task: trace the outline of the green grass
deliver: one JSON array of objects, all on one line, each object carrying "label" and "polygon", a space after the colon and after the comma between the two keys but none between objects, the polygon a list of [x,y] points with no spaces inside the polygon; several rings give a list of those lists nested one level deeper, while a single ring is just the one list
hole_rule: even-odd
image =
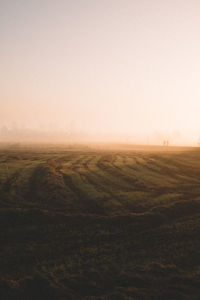
[{"label": "green grass", "polygon": [[0,299],[96,299],[199,299],[200,289],[200,151],[196,149],[171,148],[167,151],[157,148],[136,148],[126,148],[101,150],[78,148],[50,147],[42,148],[0,148],[0,267]]}]

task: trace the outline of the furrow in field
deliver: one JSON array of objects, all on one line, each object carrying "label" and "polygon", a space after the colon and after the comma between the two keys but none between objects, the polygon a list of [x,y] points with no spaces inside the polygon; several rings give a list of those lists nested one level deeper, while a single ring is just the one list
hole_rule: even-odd
[{"label": "furrow in field", "polygon": [[[162,187],[166,186],[168,188],[172,188],[174,185],[175,184],[174,179],[164,176],[154,169],[150,169],[148,165],[148,160],[143,160],[145,159],[136,157],[136,163],[134,166],[130,165],[126,165],[126,167],[132,170],[131,172],[133,176],[134,176],[147,187],[151,188],[155,188],[154,189],[160,186]],[[124,168],[124,167],[125,166],[121,167]]]},{"label": "furrow in field", "polygon": [[75,172],[71,170],[71,171],[63,173],[63,177],[65,181],[65,183],[76,196],[79,206],[85,211],[92,212],[90,211],[97,212],[102,212],[102,208],[103,208],[101,201],[102,200],[103,200],[102,194],[97,191],[94,187],[93,185],[88,182],[86,177],[82,176],[77,172]]},{"label": "furrow in field", "polygon": [[[166,197],[163,195],[168,195],[168,198],[179,198],[184,195],[187,199],[191,199],[194,190],[196,194],[199,189],[199,182],[196,177],[194,181],[191,177],[184,176],[177,167],[176,163],[172,160],[164,156],[159,155],[153,156],[151,155],[145,164],[139,160],[140,168],[148,168],[151,173],[153,168],[154,169],[152,174],[150,178],[154,181],[153,182],[157,185],[154,192],[154,196],[160,198],[160,197],[165,201]],[[143,173],[146,174],[144,169]],[[189,174],[188,170],[186,174]],[[147,175],[147,170],[146,173]],[[139,176],[139,171],[138,174]]]},{"label": "furrow in field", "polygon": [[159,178],[165,180],[165,182],[174,183],[174,179],[176,183],[176,178],[174,170],[168,168],[167,171],[163,172],[160,164],[160,157],[156,157],[158,158],[155,160],[150,159],[152,158],[146,158],[145,162],[141,162],[140,160],[137,160],[139,167],[144,170],[146,169],[146,173],[147,173],[151,176],[156,178],[159,179]]},{"label": "furrow in field", "polygon": [[82,155],[73,163],[69,169],[70,169],[75,172],[77,172],[79,170],[83,169],[84,163],[86,163],[90,157],[88,154],[83,154],[85,155]]},{"label": "furrow in field", "polygon": [[80,165],[81,162],[83,158],[84,157],[86,156],[82,154],[78,154],[74,153],[76,154],[71,154],[63,159],[62,161],[58,161],[61,167],[61,169],[65,168],[69,168],[68,169],[75,167],[74,166]]},{"label": "furrow in field", "polygon": [[[120,185],[117,185],[117,187],[113,186],[112,182],[105,182],[105,178],[100,178],[99,175],[99,169],[97,175],[99,176],[95,176],[97,171],[95,166],[95,169],[94,166],[91,161],[88,167],[92,172],[93,179],[95,180],[95,184],[96,184],[102,188],[113,197],[114,201],[118,200],[124,209],[128,209],[132,211],[143,211],[144,209],[143,204],[147,202],[148,202],[148,200],[152,198],[151,191],[148,190],[143,188],[143,186],[138,188],[137,191],[135,188],[131,190],[126,188],[126,189],[120,187]],[[133,159],[131,159],[131,162],[133,162]],[[99,159],[96,160],[99,161]],[[120,177],[119,180],[121,179]]]},{"label": "furrow in field", "polygon": [[11,171],[6,180],[3,186],[3,189],[9,193],[12,189],[12,193],[14,190],[20,192],[23,194],[25,186],[27,183],[32,172],[37,164],[35,163],[31,163],[27,164],[27,162],[22,169],[22,163],[13,173],[11,169]]},{"label": "furrow in field", "polygon": [[91,198],[91,193],[93,196],[92,198],[95,198],[94,194],[94,187],[90,185],[84,177],[83,175],[85,172],[85,165],[91,158],[92,157],[87,154],[83,155],[81,155],[77,156],[77,157],[71,165],[69,165],[63,164],[61,169],[60,170],[64,179],[65,183],[68,187],[74,194],[78,200],[79,201],[80,201],[87,198]]},{"label": "furrow in field", "polygon": [[116,185],[126,191],[134,191],[135,189],[134,184],[134,180],[129,176],[128,178],[117,168],[113,165],[113,160],[115,160],[114,154],[112,157],[103,156],[99,161],[97,164],[97,167],[102,171],[105,173],[107,173],[109,177],[115,185],[116,187]]},{"label": "furrow in field", "polygon": [[[183,198],[183,194],[186,199],[193,199],[191,190],[192,191],[195,189],[195,193],[200,190],[199,186],[195,188],[195,185],[188,181],[187,184],[179,184],[177,177],[173,176],[169,176],[160,174],[159,162],[163,158],[157,155],[154,159],[151,155],[143,157],[143,160],[139,159],[137,155],[136,160],[138,162],[137,166],[133,166],[133,165],[128,163],[128,167],[132,167],[136,173],[138,177],[143,176],[148,174],[156,185],[153,189],[149,189],[149,185],[146,181],[146,191],[151,190],[151,195],[149,195],[149,199],[154,199],[154,204],[175,202]],[[127,156],[125,156],[123,162],[123,168],[126,164]],[[147,201],[147,203],[151,204],[151,201]],[[156,162],[156,168],[154,163]],[[149,170],[145,170],[146,167]],[[158,176],[160,177],[158,182]],[[152,169],[152,164],[154,165]],[[190,189],[187,187],[190,186]],[[173,169],[173,164],[172,167]],[[149,172],[146,171],[151,171]]]},{"label": "furrow in field", "polygon": [[117,155],[116,159],[113,163],[113,164],[115,168],[115,172],[121,173],[121,175],[137,189],[139,190],[146,189],[146,188],[150,189],[155,187],[154,182],[151,177],[152,177],[152,173],[149,174],[144,167],[141,167],[138,163],[138,161],[134,162],[134,164],[130,164],[124,163],[124,158],[119,155]]},{"label": "furrow in field", "polygon": [[[122,196],[123,191],[113,188],[113,184],[109,181],[110,182],[106,182],[103,171],[103,176],[99,176],[98,171],[96,174],[96,166],[97,162],[101,159],[101,156],[91,155],[83,160],[82,163],[78,168],[78,166],[73,170],[68,170],[64,175],[66,182],[69,186],[74,192],[80,200],[83,203],[87,202],[87,206],[92,203],[98,205],[98,208],[106,208],[104,207],[110,208],[113,210],[117,207],[121,206],[123,201]],[[95,172],[92,170],[95,169]]]},{"label": "furrow in field", "polygon": [[42,164],[36,167],[29,181],[29,190],[27,194],[27,198],[31,199],[32,202],[39,203],[42,205],[46,205],[50,207],[61,206],[67,208],[73,208],[76,204],[76,198],[70,189],[66,185],[62,174],[60,171],[60,165],[55,161],[50,161],[52,162]]},{"label": "furrow in field", "polygon": [[107,192],[110,193],[111,191],[115,191],[117,192],[125,189],[127,192],[127,187],[124,187],[123,182],[120,181],[120,179],[119,177],[116,181],[116,177],[113,176],[106,172],[106,170],[101,168],[99,165],[100,164],[100,160],[102,160],[102,155],[97,155],[99,156],[94,156],[92,160],[87,163],[86,166],[85,166],[93,180],[95,184],[99,186],[102,190]]},{"label": "furrow in field", "polygon": [[[123,175],[129,179],[130,182],[130,179],[133,185],[140,190],[144,188],[144,183],[140,179],[138,176],[139,171],[138,166],[135,159],[130,161],[130,157],[127,163],[127,156],[125,155],[116,155],[116,158],[114,162],[113,161],[113,166],[119,170]],[[130,167],[131,165],[131,169]]]},{"label": "furrow in field", "polygon": [[106,192],[99,191],[92,181],[88,171],[86,167],[87,163],[91,161],[93,157],[89,154],[90,155],[86,155],[69,169],[62,169],[63,178],[65,179],[65,183],[73,192],[76,196],[79,201],[80,204],[83,204],[92,209],[97,209],[99,210],[101,205],[102,205],[101,201],[105,200],[106,196]]},{"label": "furrow in field", "polygon": [[199,159],[200,157],[196,157],[196,160],[191,160],[186,156],[185,158],[179,157],[173,158],[171,161],[171,163],[177,167],[183,175],[187,176],[188,178],[191,177],[194,179],[199,177],[200,175],[200,164]]},{"label": "furrow in field", "polygon": [[184,162],[180,161],[179,159],[173,158],[168,158],[160,156],[161,157],[156,157],[158,158],[154,160],[154,164],[155,164],[160,168],[159,172],[161,175],[165,175],[180,182],[187,185],[192,183],[195,184],[199,184],[200,169],[196,168],[195,169],[195,165],[185,165]]},{"label": "furrow in field", "polygon": [[[114,198],[118,200],[124,209],[127,209],[133,211],[143,211],[144,209],[143,203],[147,202],[150,197],[151,199],[151,194],[150,196],[151,191],[144,189],[144,187],[140,185],[136,187],[136,183],[133,187],[128,186],[128,188],[124,188],[124,182],[127,184],[122,178],[121,173],[122,172],[118,173],[116,178],[119,180],[119,184],[117,187],[117,189],[111,185],[110,181],[108,186],[104,184],[106,191],[110,192],[111,191]],[[113,158],[104,159],[107,161],[111,161],[112,159]],[[122,183],[123,181],[123,188],[119,187]],[[115,166],[115,173],[117,169]],[[131,183],[133,183],[133,178],[132,181]],[[116,179],[115,182],[116,184]]]},{"label": "furrow in field", "polygon": [[[85,175],[87,178],[88,182],[90,182],[95,188],[98,191],[102,194],[103,199],[108,203],[104,204],[108,206],[115,205],[120,206],[122,201],[121,196],[118,190],[119,186],[118,185],[114,188],[113,189],[113,184],[110,180],[108,181],[105,177],[105,173],[100,170],[97,168],[97,164],[101,157],[100,155],[97,155],[93,156],[91,160],[90,160],[86,163],[85,168],[87,169],[87,173]],[[122,193],[121,189],[120,187],[120,192]]]}]

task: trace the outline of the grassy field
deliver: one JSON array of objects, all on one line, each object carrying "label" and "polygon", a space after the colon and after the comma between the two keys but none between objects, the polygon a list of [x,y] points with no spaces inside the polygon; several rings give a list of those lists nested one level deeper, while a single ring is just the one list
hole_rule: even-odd
[{"label": "grassy field", "polygon": [[51,147],[11,147],[0,147],[0,299],[36,300],[79,299],[97,300],[104,299],[200,299],[200,152],[199,148],[123,147],[115,147],[106,149]]}]

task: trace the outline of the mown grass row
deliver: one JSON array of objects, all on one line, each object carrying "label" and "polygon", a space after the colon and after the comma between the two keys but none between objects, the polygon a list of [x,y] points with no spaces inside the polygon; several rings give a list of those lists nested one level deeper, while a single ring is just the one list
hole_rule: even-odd
[{"label": "mown grass row", "polygon": [[48,203],[52,207],[59,204],[68,209],[76,206],[94,209],[103,211],[108,210],[109,212],[119,210],[126,211],[141,211],[159,205],[163,205],[180,200],[183,196],[189,200],[192,196],[195,200],[199,197],[200,187],[199,183],[200,169],[200,163],[198,163],[198,152],[184,153],[155,153],[121,152],[82,152],[78,152],[55,153],[52,155],[48,153],[38,154],[28,154],[14,155],[6,157],[5,153],[0,156],[0,180],[1,200],[4,205],[11,203],[18,202],[18,207],[21,202],[32,205]]}]

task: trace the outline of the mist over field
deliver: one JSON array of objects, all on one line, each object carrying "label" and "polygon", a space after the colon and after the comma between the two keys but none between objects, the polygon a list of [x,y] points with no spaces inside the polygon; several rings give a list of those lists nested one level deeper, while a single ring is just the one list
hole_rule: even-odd
[{"label": "mist over field", "polygon": [[32,1],[4,1],[0,2],[0,61],[1,65],[0,74],[0,128],[14,129],[18,128],[18,132],[9,132],[5,137],[14,140],[36,139],[41,140],[40,136],[48,136],[60,142],[61,136],[65,142],[65,132],[80,136],[80,141],[123,141],[128,140],[132,143],[159,144],[165,139],[170,139],[170,144],[185,144],[196,145],[200,135],[199,114],[200,108],[199,91],[200,66],[199,17],[200,3],[195,0],[190,1],[171,0],[166,3],[156,0],[150,1],[112,0],[95,1],[85,0],[67,1],[59,0],[58,3],[52,0]]},{"label": "mist over field", "polygon": [[195,147],[200,145],[200,139],[198,135],[193,135],[192,133],[188,133],[183,135],[178,131],[170,132],[166,132],[156,131],[152,133],[143,132],[139,133],[134,132],[130,133],[125,132],[123,133],[111,133],[107,132],[101,133],[90,133],[71,126],[67,128],[59,128],[54,125],[44,127],[29,129],[31,128],[20,128],[14,123],[11,127],[5,126],[0,127],[0,143],[9,143],[32,144],[61,144],[65,145],[80,144],[87,144],[102,143],[106,144],[113,143],[129,144],[138,145],[157,145],[162,146],[167,140],[170,146],[191,146]]}]

